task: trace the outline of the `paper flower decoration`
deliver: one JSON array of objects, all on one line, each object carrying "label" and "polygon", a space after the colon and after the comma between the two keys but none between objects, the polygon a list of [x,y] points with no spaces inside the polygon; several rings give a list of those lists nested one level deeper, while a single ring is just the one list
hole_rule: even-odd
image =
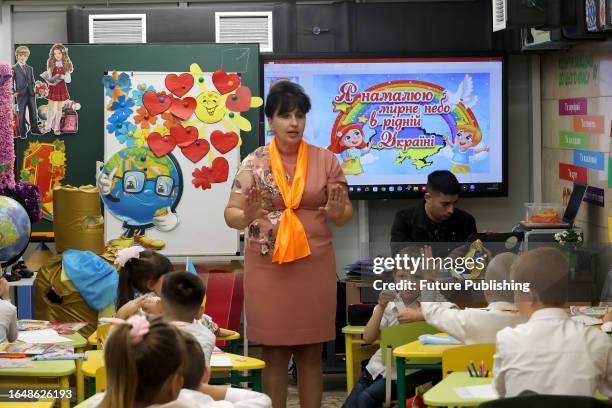
[{"label": "paper flower decoration", "polygon": [[110,97],[113,101],[117,99],[122,93],[127,93],[131,88],[131,79],[127,73],[120,73],[114,72],[109,75],[105,75],[102,80],[105,91],[106,96]]},{"label": "paper flower decoration", "polygon": [[150,115],[146,108],[144,106],[136,110],[137,114],[134,117],[134,122],[139,125],[143,129],[148,129],[152,125],[156,124],[157,120],[157,117],[153,115]]},{"label": "paper flower decoration", "polygon": [[134,107],[135,103],[133,99],[129,98],[125,95],[120,95],[115,102],[112,102],[111,106],[111,110],[119,112],[127,117],[129,117],[133,112],[132,107]]},{"label": "paper flower decoration", "polygon": [[155,92],[155,88],[153,86],[149,86],[147,87],[145,83],[141,84],[138,84],[134,90],[132,92],[132,99],[134,99],[137,106],[143,106],[143,103],[142,98],[145,92],[150,91],[151,91]]}]

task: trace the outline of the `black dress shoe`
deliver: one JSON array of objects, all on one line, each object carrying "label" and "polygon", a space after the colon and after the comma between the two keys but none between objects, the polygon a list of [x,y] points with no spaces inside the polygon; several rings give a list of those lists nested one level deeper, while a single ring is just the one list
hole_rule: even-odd
[{"label": "black dress shoe", "polygon": [[16,272],[22,278],[23,278],[27,279],[32,277],[34,273],[26,267],[25,261],[21,260],[14,264],[11,271],[14,273]]},{"label": "black dress shoe", "polygon": [[4,277],[8,282],[20,281],[21,277],[20,275],[13,272],[10,274],[5,274]]}]

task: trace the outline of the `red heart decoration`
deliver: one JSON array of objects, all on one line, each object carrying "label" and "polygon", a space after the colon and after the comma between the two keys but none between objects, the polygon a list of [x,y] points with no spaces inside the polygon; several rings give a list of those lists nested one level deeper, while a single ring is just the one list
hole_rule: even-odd
[{"label": "red heart decoration", "polygon": [[227,181],[229,170],[229,165],[226,159],[222,157],[218,157],[213,160],[210,175],[210,181],[214,183],[221,183]]},{"label": "red heart decoration", "polygon": [[182,99],[174,98],[172,99],[172,103],[170,107],[170,112],[177,117],[182,120],[186,120],[192,115],[195,110],[197,104],[195,98],[191,97],[187,97]]},{"label": "red heart decoration", "polygon": [[226,107],[230,110],[236,112],[244,112],[250,109],[251,102],[251,98],[252,94],[249,88],[241,86],[237,89],[235,94],[228,97],[226,101]]},{"label": "red heart decoration", "polygon": [[196,163],[206,156],[210,149],[209,143],[204,139],[198,139],[192,144],[188,146],[180,148],[184,156],[194,163]]},{"label": "red heart decoration", "polygon": [[240,76],[236,74],[228,74],[222,70],[218,70],[213,73],[212,77],[212,81],[218,91],[222,94],[226,94],[236,89],[240,86]]},{"label": "red heart decoration", "polygon": [[216,130],[211,133],[210,140],[215,149],[222,154],[224,154],[232,150],[238,143],[239,139],[238,135],[234,132],[228,132],[224,133],[220,130]]},{"label": "red heart decoration", "polygon": [[178,76],[175,74],[170,74],[166,76],[165,81],[166,88],[169,90],[179,98],[185,95],[192,87],[194,83],[193,76],[188,73],[184,73]]},{"label": "red heart decoration", "polygon": [[150,133],[147,139],[147,142],[151,150],[157,157],[161,157],[171,152],[176,146],[176,142],[174,138],[170,135],[163,136],[157,132],[152,132],[154,133]]},{"label": "red heart decoration", "polygon": [[164,112],[169,109],[172,103],[172,96],[167,94],[164,92],[160,92],[156,93],[152,91],[148,91],[143,94],[143,104],[147,110],[151,115],[157,115]]},{"label": "red heart decoration", "polygon": [[180,125],[177,125],[170,128],[170,134],[175,140],[177,145],[182,148],[190,145],[194,143],[198,138],[198,132],[197,128],[191,126],[186,128]]},{"label": "red heart decoration", "polygon": [[201,188],[202,190],[211,189],[210,174],[210,168],[204,166],[199,169],[196,168],[192,173],[193,178],[192,182],[195,188]]}]

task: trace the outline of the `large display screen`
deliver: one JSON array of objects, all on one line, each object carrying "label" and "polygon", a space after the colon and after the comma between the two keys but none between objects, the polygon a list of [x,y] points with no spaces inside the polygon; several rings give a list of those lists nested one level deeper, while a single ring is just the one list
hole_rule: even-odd
[{"label": "large display screen", "polygon": [[[300,84],[311,98],[312,108],[307,117],[304,139],[309,143],[331,150],[337,155],[348,181],[351,198],[356,199],[417,197],[424,191],[428,173],[445,168],[455,174],[462,186],[463,196],[507,195],[506,165],[504,59],[500,56],[445,58],[326,58],[299,59],[268,55],[263,58],[263,88],[266,97],[273,83],[286,80]],[[268,143],[273,135],[266,121],[262,143]]]}]

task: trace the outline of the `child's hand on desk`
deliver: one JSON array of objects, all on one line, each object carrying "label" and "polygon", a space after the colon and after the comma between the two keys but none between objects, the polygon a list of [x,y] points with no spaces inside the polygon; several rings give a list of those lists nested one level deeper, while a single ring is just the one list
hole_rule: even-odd
[{"label": "child's hand on desk", "polygon": [[395,293],[391,291],[385,290],[384,290],[380,292],[379,296],[378,303],[381,308],[385,309],[388,303],[394,301],[395,297]]},{"label": "child's hand on desk", "polygon": [[399,313],[397,317],[400,323],[407,323],[419,321],[423,321],[424,319],[423,315],[419,306],[418,308],[408,308],[404,311]]},{"label": "child's hand on desk", "polygon": [[144,299],[143,297],[140,297],[127,302],[116,312],[116,317],[122,319],[126,319],[131,316],[138,312],[142,304]]},{"label": "child's hand on desk", "polygon": [[159,315],[163,313],[163,309],[160,297],[148,297],[144,296],[140,306],[145,313],[150,314]]},{"label": "child's hand on desk", "polygon": [[602,317],[603,322],[612,322],[612,310],[608,311],[607,309],[607,313]]}]

